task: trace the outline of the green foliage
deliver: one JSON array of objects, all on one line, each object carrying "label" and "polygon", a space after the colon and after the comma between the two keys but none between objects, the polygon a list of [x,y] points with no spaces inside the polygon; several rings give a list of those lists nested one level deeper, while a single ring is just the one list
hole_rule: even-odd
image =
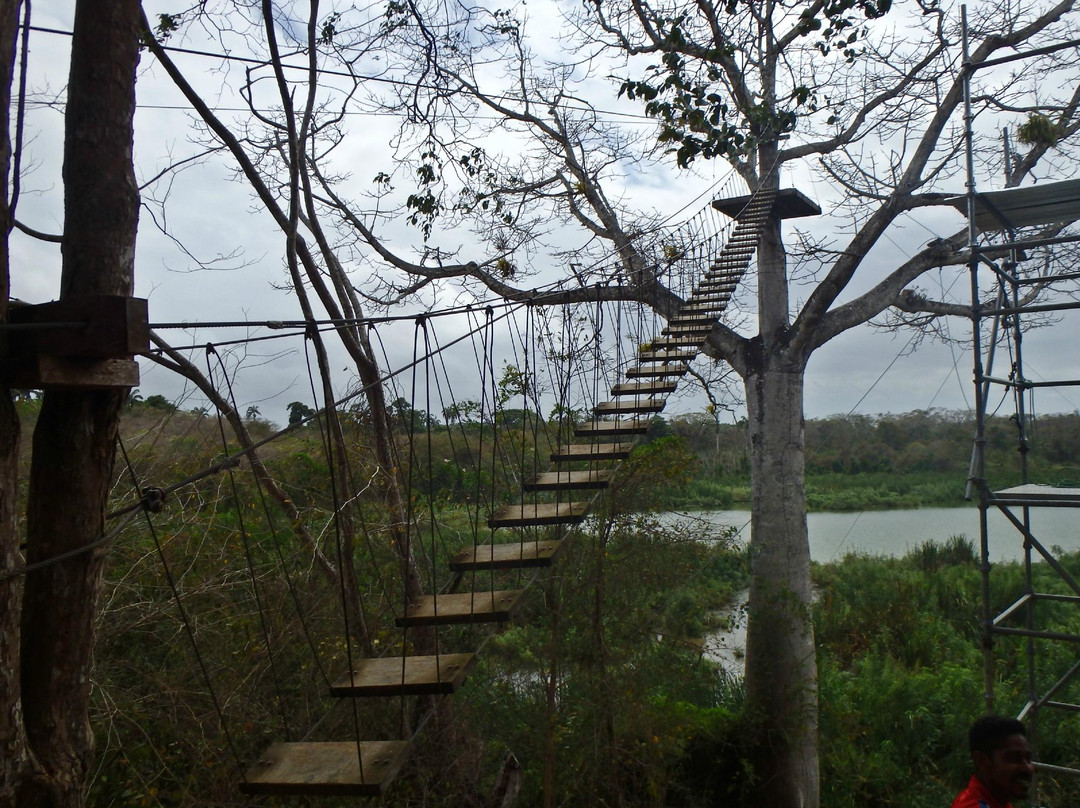
[{"label": "green foliage", "polygon": [[[661,62],[646,67],[644,79],[624,79],[618,94],[643,102],[646,115],[660,120],[658,143],[674,153],[679,167],[687,167],[696,159],[722,158],[740,163],[763,142],[773,142],[794,131],[799,117],[830,107],[829,101],[820,99],[815,89],[797,85],[786,100],[757,101],[755,97],[731,89],[735,83],[746,79],[731,76],[751,68],[740,68],[735,40],[722,36],[694,42],[688,32],[701,22],[686,11],[671,18],[657,14],[649,22],[664,38]],[[805,8],[799,16],[796,30],[800,39],[813,38],[813,46],[824,58],[837,53],[850,65],[862,54],[860,42],[867,34],[866,22],[882,17],[891,9],[891,0],[831,0],[823,4]],[[751,9],[751,0],[727,0],[723,7],[730,20],[730,28],[737,31],[741,23],[737,16]],[[766,59],[773,57],[757,54],[750,59]],[[761,22],[762,26],[772,25],[772,19]],[[830,116],[829,123],[836,123],[836,115]]]},{"label": "green foliage", "polygon": [[1061,126],[1045,113],[1032,112],[1024,123],[1019,126],[1017,136],[1019,142],[1025,145],[1036,147],[1051,147],[1055,145],[1063,134]]},{"label": "green foliage", "polygon": [[315,415],[315,410],[301,402],[297,401],[293,401],[288,404],[287,409],[289,414],[288,423],[292,425],[301,423]]},{"label": "green foliage", "polygon": [[[978,621],[981,579],[974,560],[972,543],[964,537],[952,537],[942,545],[927,543],[900,559],[850,555],[838,563],[816,567],[815,580],[819,596],[814,608],[815,631],[819,649],[823,805],[856,808],[862,806],[947,805],[972,772],[965,735],[971,720],[982,712],[982,659]],[[1001,641],[996,645],[998,710],[1014,714],[1027,698],[1022,643]],[[1050,712],[1040,721],[1042,750],[1048,759],[1077,741],[1076,725]],[[1023,574],[1021,564],[996,564],[992,595],[994,612],[1013,602],[1022,590]],[[1064,808],[1075,804],[1080,794],[1076,780],[1061,781],[1039,776],[1039,804]],[[1054,682],[1076,659],[1070,651],[1059,655],[1048,646],[1038,674],[1045,683]],[[1076,609],[1046,608],[1038,619],[1060,630],[1078,626]],[[1040,591],[1063,591],[1064,583],[1041,563],[1034,569]],[[1065,557],[1068,569],[1080,568],[1080,556]]]}]

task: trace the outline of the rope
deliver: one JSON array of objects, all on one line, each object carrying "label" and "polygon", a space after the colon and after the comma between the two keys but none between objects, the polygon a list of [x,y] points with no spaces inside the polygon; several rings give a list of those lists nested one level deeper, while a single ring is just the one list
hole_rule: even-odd
[{"label": "rope", "polygon": [[[220,701],[215,690],[204,659],[202,655],[186,610],[184,606],[173,574],[153,523],[149,516],[150,511],[144,509],[143,513],[171,593],[181,619],[181,624],[194,652],[199,669],[219,722],[242,779],[246,782],[246,771],[229,730]],[[122,440],[118,434],[117,439],[127,471],[135,490],[142,490],[140,483]]]}]

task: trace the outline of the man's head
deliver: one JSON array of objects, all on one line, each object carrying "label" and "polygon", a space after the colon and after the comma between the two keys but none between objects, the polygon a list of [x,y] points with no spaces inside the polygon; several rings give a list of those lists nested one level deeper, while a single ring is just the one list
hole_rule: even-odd
[{"label": "man's head", "polygon": [[1034,771],[1031,761],[1031,754],[1024,725],[1016,719],[993,715],[987,715],[975,721],[969,731],[969,743],[978,778],[994,797],[1004,803],[1027,797]]}]

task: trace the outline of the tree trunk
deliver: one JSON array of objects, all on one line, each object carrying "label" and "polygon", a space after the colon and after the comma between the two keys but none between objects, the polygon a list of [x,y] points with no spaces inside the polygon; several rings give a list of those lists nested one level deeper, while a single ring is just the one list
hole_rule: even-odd
[{"label": "tree trunk", "polygon": [[[139,0],[80,0],[76,6],[66,117],[64,165],[65,219],[61,300],[96,294],[127,295],[131,293],[139,197],[132,164],[135,69],[138,61]],[[23,808],[82,807],[93,756],[93,738],[88,719],[91,656],[102,583],[103,550],[97,548],[39,568],[27,575],[22,614],[22,699],[28,744],[40,768],[21,787],[17,803]],[[34,437],[27,516],[27,562],[47,562],[59,555],[80,549],[102,537],[120,411],[128,390],[114,389],[102,391],[46,391]]]},{"label": "tree trunk", "polygon": [[[779,219],[773,218],[763,229],[758,247],[758,337],[751,341],[744,369],[748,418],[747,437],[751,468],[751,582],[748,615],[745,682],[753,774],[747,806],[776,808],[817,808],[819,803],[817,728],[817,672],[811,612],[810,559],[806,518],[803,401],[805,359],[789,347],[790,324],[788,279]],[[762,147],[760,168],[766,184],[777,186],[778,178],[771,170],[775,157],[775,144]]]},{"label": "tree trunk", "polygon": [[[17,783],[22,776],[27,759],[20,701],[19,670],[20,651],[19,633],[21,578],[11,576],[20,561],[17,513],[19,423],[9,388],[0,388],[0,808],[8,808],[14,804]],[[18,0],[0,0],[0,322],[6,321],[10,286],[8,235],[10,231],[9,204],[9,175],[12,152],[9,115],[18,15]]]},{"label": "tree trunk", "polygon": [[766,356],[747,376],[748,436],[752,478],[752,509],[751,582],[748,616],[745,687],[751,739],[752,786],[747,805],[775,808],[817,808],[819,800],[817,734],[817,673],[811,613],[811,585],[804,482],[803,363],[789,364],[774,356]]}]

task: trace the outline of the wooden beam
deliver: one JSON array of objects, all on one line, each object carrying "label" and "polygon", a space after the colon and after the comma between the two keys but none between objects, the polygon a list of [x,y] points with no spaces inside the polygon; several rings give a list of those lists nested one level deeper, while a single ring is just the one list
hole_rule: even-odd
[{"label": "wooden beam", "polygon": [[83,359],[44,355],[20,359],[0,360],[0,381],[5,386],[16,389],[107,389],[139,386],[139,364],[134,360],[119,359]]},{"label": "wooden beam", "polygon": [[11,305],[9,322],[12,327],[8,332],[9,357],[26,358],[44,354],[67,357],[126,358],[149,350],[148,306],[145,299],[108,295],[89,295],[36,305]]}]

